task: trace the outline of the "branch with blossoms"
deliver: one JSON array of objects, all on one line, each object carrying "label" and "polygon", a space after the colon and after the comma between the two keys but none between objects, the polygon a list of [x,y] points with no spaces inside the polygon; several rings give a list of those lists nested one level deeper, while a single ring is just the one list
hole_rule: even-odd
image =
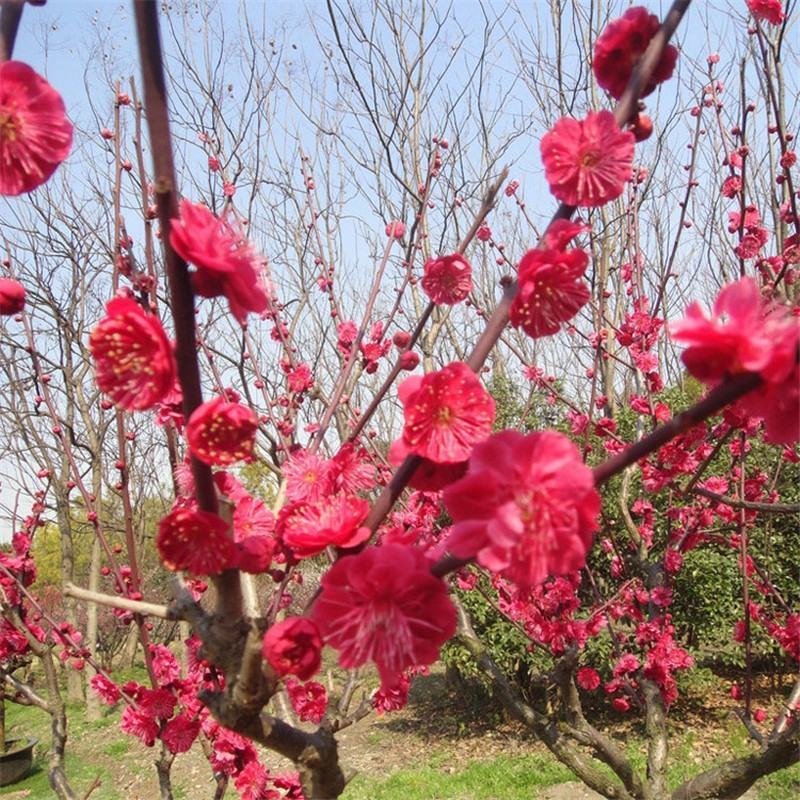
[{"label": "branch with blossoms", "polygon": [[[166,797],[171,759],[203,736],[216,775],[230,776],[244,796],[279,790],[312,798],[338,797],[345,785],[334,734],[371,706],[385,711],[405,704],[412,676],[435,662],[456,630],[509,709],[585,782],[610,798],[666,798],[667,711],[677,697],[677,675],[692,665],[691,653],[679,644],[669,610],[684,554],[708,539],[715,518],[737,528],[727,544],[741,556],[746,645],[751,620],[764,627],[792,658],[797,620],[786,602],[775,615],[749,602],[751,589],[771,601],[777,590],[752,566],[747,536],[756,512],[780,509],[747,483],[746,440],[762,424],[766,441],[788,446],[797,441],[798,330],[793,312],[770,297],[747,275],[722,289],[709,316],[697,302],[669,329],[689,374],[710,388],[707,395],[676,415],[657,398],[664,387],[654,349],[665,322],[656,316],[679,245],[677,233],[652,307],[645,297],[637,205],[641,173],[634,168],[635,145],[654,130],[643,100],[671,77],[679,54],[669,42],[689,4],[676,1],[662,23],[643,8],[630,9],[597,38],[592,63],[594,80],[617,103],[614,111],[592,110],[583,119],[559,118],[540,141],[545,178],[560,205],[534,247],[515,260],[487,227],[507,173],[491,183],[454,252],[425,259],[418,281],[414,258],[426,249],[436,180],[451,144],[437,135],[427,168],[412,182],[389,167],[416,209],[388,322],[372,322],[406,230],[401,220],[391,220],[357,321],[340,319],[332,259],[325,259],[314,173],[300,147],[304,231],[336,333],[333,380],[317,387],[311,360],[300,360],[297,325],[268,278],[247,219],[233,200],[240,170],[228,171],[223,145],[200,132],[211,180],[222,180],[222,214],[180,196],[156,4],[134,2],[147,121],[154,163],[152,182],[146,176],[135,104],[143,220],[159,222],[171,323],[158,318],[156,257],[148,247],[146,281],[135,267],[122,218],[121,93],[115,86],[115,127],[100,132],[114,154],[112,299],[88,339],[97,385],[115,411],[119,481],[131,581],[124,580],[107,545],[121,597],[70,586],[67,595],[138,616],[152,685],[131,684],[122,727],[150,747],[160,741],[159,779]],[[589,312],[599,330],[586,337],[592,352],[589,414],[528,363],[546,396],[569,402],[573,440],[560,430],[498,430],[498,403],[480,378],[491,354],[513,352],[512,335],[540,344]],[[158,524],[154,543],[163,566],[180,574],[170,606],[142,600],[131,517],[125,412],[150,412],[165,420],[176,497]],[[523,701],[482,644],[446,578],[471,563],[483,569],[501,612],[555,661],[549,675],[555,718]],[[56,92],[25,65],[6,61],[0,71],[0,108],[12,108],[3,86],[39,85],[54,141],[0,138],[10,169],[0,176],[0,190],[8,196],[28,192],[48,179],[68,151],[71,128]],[[580,696],[601,686],[600,672],[582,661],[587,643],[607,627],[614,640],[614,663],[604,689],[615,712],[644,711],[648,736],[648,775],[640,775],[612,740],[587,720]],[[614,325],[600,285],[590,307],[589,252],[579,243],[617,200],[628,205],[624,235],[630,262],[619,279],[634,308]],[[793,705],[759,755],[707,772],[677,790],[676,797],[728,795],[789,762],[798,731]],[[326,711],[327,690],[316,680],[324,644],[336,650],[344,670],[375,664],[381,688],[351,711],[355,683]],[[614,360],[635,377],[636,434],[623,437],[605,406],[614,378],[599,383],[611,330],[620,345]],[[459,306],[487,321],[470,354],[434,370],[434,350]],[[167,648],[148,644],[144,615],[184,620],[193,627],[187,678]],[[498,265],[517,271],[501,280],[502,298],[491,313],[476,292],[470,249],[496,243]],[[663,553],[657,544],[653,495],[693,472],[702,501],[667,509]],[[233,469],[257,458],[259,439],[268,439],[279,484],[267,505]],[[414,371],[421,359],[426,370],[396,387],[404,427],[392,445],[368,437],[401,371]],[[728,440],[721,429],[715,451],[707,421],[721,412],[730,436],[733,482],[724,486],[698,477]],[[735,222],[740,273],[763,237],[760,218],[746,206],[742,192]],[[241,349],[232,355],[196,313],[216,300],[226,301]],[[620,540],[599,491],[625,472],[621,509],[633,547]],[[254,317],[268,321],[281,360],[273,376],[262,367]],[[300,778],[271,776],[258,760],[253,741],[294,761]],[[324,572],[297,614],[285,613],[293,586],[324,560]],[[22,313],[26,294],[17,280],[0,283],[3,314]],[[363,414],[353,395],[384,361],[390,368]],[[586,560],[608,556],[608,574],[622,585],[604,596]],[[265,411],[225,383],[228,370],[259,388]],[[413,296],[416,322],[388,338],[407,289]],[[311,732],[279,716],[278,692],[285,690],[299,718],[318,726]],[[302,448],[296,431],[304,403],[321,409]],[[592,581],[596,600],[584,617],[581,573]],[[392,163],[391,137],[383,137],[380,114],[368,114]],[[352,61],[346,64],[362,103],[370,103]],[[747,2],[757,19],[775,25],[763,3]],[[116,703],[114,683],[97,681],[103,700]],[[610,457],[585,464],[597,439]],[[213,398],[203,401],[203,370],[212,373]],[[45,390],[42,398],[56,427],[59,411]],[[298,287],[298,306],[311,307],[307,284]],[[526,212],[514,181],[505,193]],[[88,510],[96,516],[91,493],[80,487]],[[335,40],[345,49],[331,3]],[[629,506],[634,480],[644,493]],[[602,536],[601,553],[591,553],[596,533]],[[597,761],[610,765],[614,779],[599,771]],[[271,400],[267,385],[286,389]],[[580,208],[589,222],[571,221]],[[442,508],[452,524],[442,528]]]}]

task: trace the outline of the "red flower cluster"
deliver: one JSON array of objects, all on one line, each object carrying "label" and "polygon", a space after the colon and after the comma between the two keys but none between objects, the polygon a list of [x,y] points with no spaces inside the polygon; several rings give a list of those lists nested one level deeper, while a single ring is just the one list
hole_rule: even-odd
[{"label": "red flower cluster", "polygon": [[562,220],[553,223],[545,236],[545,247],[531,250],[522,257],[518,269],[518,290],[509,309],[509,317],[513,327],[521,327],[532,338],[556,334],[562,323],[573,318],[580,308],[588,302],[590,295],[588,288],[582,279],[588,262],[588,256],[582,248],[566,249],[566,245],[573,237],[586,230],[587,226]]},{"label": "red flower cluster", "polygon": [[453,362],[440,370],[421,377],[415,376],[408,378],[399,386],[398,395],[404,407],[405,423],[401,439],[392,444],[395,458],[413,453],[434,462],[451,464],[463,461],[468,458],[474,446],[490,434],[495,415],[495,403],[476,375],[463,362]]},{"label": "red flower cluster", "polygon": [[431,664],[438,659],[440,646],[455,633],[456,614],[444,582],[430,574],[428,561],[417,548],[388,544],[381,547],[368,548],[356,555],[340,558],[322,578],[320,595],[313,606],[312,617],[316,621],[325,642],[340,652],[339,664],[344,668],[355,668],[371,660],[377,665],[383,687],[396,686],[401,680],[403,671],[410,666]]},{"label": "red flower cluster", "polygon": [[422,288],[431,301],[437,304],[453,305],[465,300],[473,289],[471,264],[459,253],[446,256],[441,256],[435,259],[429,259],[424,266],[424,275],[421,281]]},{"label": "red flower cluster", "polygon": [[0,315],[7,316],[12,316],[22,311],[24,307],[26,294],[23,286],[14,279],[0,278]]},{"label": "red flower cluster", "polygon": [[445,489],[444,502],[454,522],[447,547],[455,555],[462,558],[477,558],[478,563],[492,571],[501,574],[522,588],[538,586],[549,576],[575,571],[583,566],[597,526],[600,502],[591,471],[583,462],[575,445],[559,433],[549,431],[527,434],[506,429],[474,448],[465,477]]},{"label": "red flower cluster", "polygon": [[546,177],[553,195],[562,202],[572,206],[591,207],[601,206],[622,195],[625,183],[631,178],[634,149],[634,134],[620,130],[611,111],[589,112],[584,121],[563,117],[543,137],[540,146]]},{"label": "red flower cluster", "polygon": [[343,492],[329,497],[323,497],[311,503],[294,503],[283,508],[279,516],[278,533],[285,545],[291,549],[297,558],[307,558],[318,554],[330,545],[342,548],[354,547],[370,537],[370,529],[361,525],[369,509],[369,503],[357,497]]},{"label": "red flower cluster", "polygon": [[17,195],[31,191],[47,181],[61,162],[68,156],[72,145],[73,128],[66,116],[62,98],[45,79],[24,63],[12,60],[0,63],[0,195]]},{"label": "red flower cluster", "polygon": [[236,402],[231,402],[225,397],[218,397],[199,406],[192,414],[186,427],[186,438],[192,453],[200,460],[210,465],[224,466],[251,457],[258,425],[258,420],[253,410]]},{"label": "red flower cluster", "polygon": [[300,720],[318,724],[322,721],[327,707],[328,697],[326,689],[321,683],[314,681],[303,683],[291,679],[286,681],[286,689],[291,703]]},{"label": "red flower cluster", "polygon": [[170,244],[179,255],[197,268],[192,277],[193,288],[197,294],[209,298],[225,296],[228,300],[232,314],[240,323],[244,323],[248,312],[262,313],[267,309],[268,297],[259,281],[257,269],[259,259],[241,231],[235,227],[225,216],[218,218],[206,207],[183,200],[180,205],[180,217],[172,220],[170,231]]},{"label": "red flower cluster", "polygon": [[748,8],[754,18],[775,25],[779,25],[785,20],[786,16],[782,6],[781,0],[746,0]]},{"label": "red flower cluster", "polygon": [[118,405],[127,410],[144,410],[152,408],[168,395],[175,382],[175,364],[172,348],[158,318],[148,314],[132,299],[118,296],[106,305],[106,317],[97,324],[90,334],[89,349],[95,362],[95,376],[98,387]]},{"label": "red flower cluster", "polygon": [[784,308],[764,303],[754,279],[747,277],[722,288],[715,302],[712,315],[708,318],[697,301],[688,307],[685,317],[669,326],[673,339],[689,345],[681,357],[688,371],[702,382],[713,385],[727,377],[746,372],[758,372],[765,383],[740,401],[746,413],[765,418],[767,440],[788,444],[800,439],[800,372],[798,368],[797,353],[800,342],[800,322]]},{"label": "red flower cluster", "polygon": [[228,537],[228,524],[218,516],[209,512],[180,508],[161,518],[156,539],[156,545],[163,564],[170,570],[185,570],[197,575],[215,575],[234,565],[236,558],[236,553],[233,541]]},{"label": "red flower cluster", "polygon": [[302,617],[290,617],[273,625],[267,632],[263,641],[263,657],[280,677],[290,674],[294,674],[305,682],[320,670],[322,643],[316,624],[309,619]]},{"label": "red flower cluster", "polygon": [[[642,7],[634,7],[627,10],[622,17],[609,23],[596,42],[592,66],[598,84],[617,99],[621,97],[637,64],[660,27],[659,19]],[[677,60],[678,52],[674,46],[668,44],[641,95],[643,97],[651,93],[657,85],[671,78]]]}]

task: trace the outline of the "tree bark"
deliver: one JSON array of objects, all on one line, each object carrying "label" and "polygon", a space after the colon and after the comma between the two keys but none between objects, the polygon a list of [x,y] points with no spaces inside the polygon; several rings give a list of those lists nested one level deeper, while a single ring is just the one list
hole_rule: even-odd
[{"label": "tree bark", "polygon": [[[95,661],[99,661],[97,650],[98,626],[98,605],[93,603],[86,604],[87,612],[86,645]],[[89,663],[84,671],[86,682],[86,720],[91,721],[98,721],[102,716],[99,698],[89,685],[96,672]],[[89,590],[94,591],[99,591],[99,583],[102,553],[99,540],[96,536],[93,542],[89,579]]]}]

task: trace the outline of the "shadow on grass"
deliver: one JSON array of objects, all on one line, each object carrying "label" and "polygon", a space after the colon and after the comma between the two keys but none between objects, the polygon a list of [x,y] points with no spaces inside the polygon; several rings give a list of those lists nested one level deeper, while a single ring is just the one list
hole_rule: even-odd
[{"label": "shadow on grass", "polygon": [[416,677],[412,685],[407,706],[401,718],[388,715],[385,721],[376,725],[397,733],[413,733],[426,740],[437,738],[453,739],[480,736],[509,725],[502,707],[483,686],[476,683],[464,684],[456,688],[446,678],[444,673],[436,672],[429,675]]}]

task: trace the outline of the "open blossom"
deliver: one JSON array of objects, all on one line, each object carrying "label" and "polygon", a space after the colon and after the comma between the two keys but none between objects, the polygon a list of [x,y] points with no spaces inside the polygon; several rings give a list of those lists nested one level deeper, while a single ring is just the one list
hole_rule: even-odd
[{"label": "open blossom", "polygon": [[[688,371],[699,380],[709,383],[717,382],[727,376],[745,372],[759,372],[767,367],[775,351],[775,325],[770,323],[755,279],[746,277],[722,288],[716,300],[710,318],[697,301],[688,306],[685,318],[670,324],[671,338],[688,345],[682,356]],[[786,326],[786,333],[791,336],[791,328]]]},{"label": "open blossom", "polygon": [[456,463],[468,458],[472,448],[490,434],[495,415],[495,403],[476,375],[463,362],[453,362],[440,370],[423,376],[413,376],[405,380],[397,391],[404,408],[405,423],[400,442],[394,444],[403,450],[402,456],[413,453],[438,463]]},{"label": "open blossom", "polygon": [[180,205],[180,217],[172,220],[170,231],[170,244],[181,257],[196,267],[191,279],[196,294],[209,298],[223,296],[227,298],[233,315],[241,324],[245,321],[248,312],[261,313],[267,309],[268,299],[265,291],[259,280],[257,269],[259,258],[245,238],[243,232],[233,225],[226,216],[218,218],[206,207],[183,200]]},{"label": "open blossom", "polygon": [[[596,41],[592,66],[598,84],[617,99],[621,97],[635,67],[660,27],[659,19],[642,7],[634,7],[628,9],[622,17],[610,22]],[[643,97],[651,93],[657,85],[671,78],[677,59],[678,51],[674,46],[668,44],[641,95]]]},{"label": "open blossom", "polygon": [[632,133],[620,130],[611,111],[590,112],[584,120],[562,117],[542,138],[541,151],[546,177],[552,193],[558,200],[572,206],[591,207],[600,206],[617,198],[622,194],[626,182],[631,179],[634,150],[634,137]]},{"label": "open blossom", "polygon": [[192,413],[186,428],[186,438],[192,453],[199,459],[210,465],[224,466],[251,457],[258,423],[255,413],[249,408],[237,402],[229,402],[226,397],[218,397],[201,405]]},{"label": "open blossom", "polygon": [[530,250],[522,258],[518,267],[518,290],[509,309],[510,322],[515,327],[520,327],[532,338],[556,334],[563,323],[571,319],[591,299],[588,287],[582,279],[588,262],[588,256],[582,248],[565,248],[566,242],[561,234],[562,227],[571,226],[570,238],[585,229],[585,226],[576,226],[572,223],[559,220],[551,226],[552,236],[546,238],[546,247]]},{"label": "open blossom", "polygon": [[0,63],[0,195],[14,196],[30,191],[45,183],[70,152],[74,129],[66,116],[62,98],[45,79],[24,63],[12,60]]},{"label": "open blossom", "polygon": [[217,574],[233,565],[235,558],[234,542],[228,537],[228,524],[214,513],[181,508],[170,513],[161,519],[156,538],[156,545],[163,564],[172,571],[183,570],[200,575],[212,575]]},{"label": "open blossom", "polygon": [[774,25],[778,25],[782,23],[786,17],[781,0],[746,0],[748,8],[754,18]]},{"label": "open blossom", "polygon": [[296,503],[284,507],[279,517],[278,532],[283,541],[294,553],[298,558],[308,558],[321,552],[329,545],[342,548],[354,547],[369,538],[370,529],[361,525],[365,518],[369,509],[369,504],[360,498],[344,493],[339,493],[329,497],[324,497],[312,503]]},{"label": "open blossom", "polygon": [[763,385],[743,397],[739,404],[747,414],[764,418],[767,441],[787,444],[796,441],[800,435],[800,377],[797,360],[797,351],[800,344],[800,321],[784,308],[763,302],[755,279],[746,277],[721,289],[709,317],[698,303],[690,305],[684,318],[672,324],[669,329],[673,339],[688,345],[681,357],[691,375],[712,386],[727,377],[747,372],[757,372],[764,380]]},{"label": "open blossom", "polygon": [[0,315],[7,316],[15,315],[23,310],[25,303],[25,289],[18,281],[6,278],[0,278]]},{"label": "open blossom", "polygon": [[444,490],[444,502],[454,523],[447,547],[455,555],[462,558],[477,558],[478,563],[490,570],[501,574],[524,589],[539,585],[549,576],[575,571],[583,566],[597,526],[600,502],[591,471],[583,462],[575,445],[561,434],[550,431],[527,434],[505,430],[476,446],[470,459],[466,476]]},{"label": "open blossom", "polygon": [[343,668],[355,668],[371,660],[377,665],[383,687],[395,686],[401,681],[403,671],[410,666],[431,664],[438,659],[441,645],[455,633],[456,614],[444,581],[431,575],[427,559],[417,548],[395,544],[389,544],[379,547],[370,547],[356,555],[339,558],[322,578],[321,592],[312,609],[312,614],[326,643],[340,652],[339,663]]},{"label": "open blossom", "polygon": [[264,658],[280,677],[292,673],[305,682],[320,670],[322,642],[317,627],[313,621],[304,617],[290,617],[271,626],[264,638],[262,648]]},{"label": "open blossom", "polygon": [[424,274],[420,284],[428,297],[436,304],[454,305],[466,299],[473,288],[471,265],[460,253],[450,255],[428,260],[424,266]]},{"label": "open blossom", "polygon": [[106,317],[95,326],[89,338],[89,348],[95,364],[95,376],[98,387],[118,405],[127,410],[145,410],[153,407],[169,394],[175,382],[175,363],[172,348],[158,318],[148,314],[132,299],[118,296],[106,305]]},{"label": "open blossom", "polygon": [[120,722],[120,728],[124,732],[137,737],[148,747],[152,747],[159,733],[159,726],[155,717],[149,714],[144,711],[138,710],[131,706],[128,706],[123,710]]},{"label": "open blossom", "polygon": [[322,721],[327,707],[328,697],[325,687],[317,681],[308,681],[304,684],[289,678],[285,685],[291,703],[300,720],[318,724]]},{"label": "open blossom", "polygon": [[594,669],[590,667],[583,667],[577,670],[576,678],[578,685],[582,688],[588,691],[592,691],[598,688],[601,682],[600,674]]},{"label": "open blossom", "polygon": [[289,500],[295,502],[313,502],[320,499],[332,491],[331,472],[330,462],[311,450],[299,449],[292,453],[283,466],[283,475],[286,482],[286,495]]},{"label": "open blossom", "polygon": [[170,752],[174,754],[188,752],[200,732],[201,723],[198,719],[194,719],[183,712],[167,722],[164,726],[161,737]]}]

